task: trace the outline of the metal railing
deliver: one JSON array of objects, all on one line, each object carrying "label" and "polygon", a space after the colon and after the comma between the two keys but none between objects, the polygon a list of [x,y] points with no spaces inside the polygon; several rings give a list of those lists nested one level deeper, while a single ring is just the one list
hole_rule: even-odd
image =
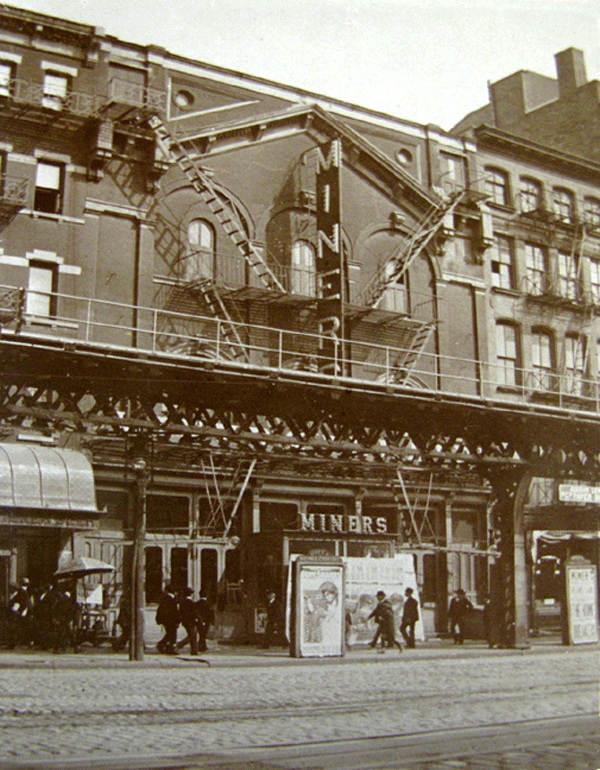
[{"label": "metal railing", "polygon": [[[212,361],[242,369],[259,369],[271,372],[292,372],[309,380],[389,389],[416,390],[469,399],[486,399],[570,411],[600,413],[600,380],[576,376],[571,371],[542,379],[535,370],[514,367],[508,374],[503,364],[423,352],[411,370],[409,380],[400,376],[410,348],[353,340],[336,340],[333,357],[322,355],[322,336],[296,330],[241,323],[235,325],[248,353],[248,361],[235,361],[230,347],[221,334],[220,326],[225,322],[217,318],[174,312],[161,308],[139,307],[109,301],[52,293],[48,305],[58,310],[54,316],[37,316],[25,313],[19,328],[9,323],[2,331],[2,335],[23,335],[77,342],[114,351],[133,349],[161,357],[165,356],[190,362]],[[12,290],[16,287],[0,287],[0,298]]]},{"label": "metal railing", "polygon": [[109,83],[108,96],[90,94],[70,89],[66,94],[54,94],[45,89],[43,84],[19,78],[14,78],[0,85],[0,99],[4,98],[14,102],[42,107],[83,117],[91,117],[99,115],[103,107],[111,103],[115,103],[144,110],[149,113],[165,112],[167,104],[167,97],[164,91],[113,78]]}]

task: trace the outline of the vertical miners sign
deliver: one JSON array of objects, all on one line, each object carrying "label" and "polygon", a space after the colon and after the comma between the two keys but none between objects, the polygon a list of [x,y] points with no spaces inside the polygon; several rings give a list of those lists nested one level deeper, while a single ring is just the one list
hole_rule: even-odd
[{"label": "vertical miners sign", "polygon": [[341,167],[342,149],[340,140],[336,139],[324,148],[318,148],[316,174],[316,195],[317,253],[316,266],[318,293],[319,357],[319,369],[335,375],[340,374],[342,369],[340,358],[342,353],[341,342],[344,337],[344,315],[343,311],[344,277],[343,255],[341,231]]}]

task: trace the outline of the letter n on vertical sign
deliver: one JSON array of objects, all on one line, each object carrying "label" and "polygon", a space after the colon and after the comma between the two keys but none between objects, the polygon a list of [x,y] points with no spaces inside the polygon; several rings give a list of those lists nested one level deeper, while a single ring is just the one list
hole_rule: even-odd
[{"label": "letter n on vertical sign", "polygon": [[343,309],[344,279],[343,254],[341,234],[341,167],[342,149],[340,140],[336,139],[324,147],[319,147],[317,157],[316,183],[317,209],[316,213],[318,242],[316,266],[318,291],[319,356],[319,369],[337,375],[342,369],[339,359],[342,352],[340,342],[344,336],[344,320]]}]

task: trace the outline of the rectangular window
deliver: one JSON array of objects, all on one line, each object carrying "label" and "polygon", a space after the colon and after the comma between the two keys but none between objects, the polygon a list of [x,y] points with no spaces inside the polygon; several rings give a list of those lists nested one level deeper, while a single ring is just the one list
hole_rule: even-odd
[{"label": "rectangular window", "polygon": [[499,288],[514,289],[513,240],[497,234],[491,253],[491,263],[492,285]]},{"label": "rectangular window", "polygon": [[514,387],[520,384],[519,353],[517,330],[512,324],[499,322],[496,327],[497,360],[499,364],[497,381],[499,385]]},{"label": "rectangular window", "polygon": [[43,89],[42,106],[56,110],[62,110],[65,104],[69,90],[69,77],[60,73],[49,71],[45,71],[43,81]]},{"label": "rectangular window", "polygon": [[62,165],[58,164],[39,161],[37,165],[34,198],[34,210],[40,212],[57,214],[62,212],[62,188],[64,175]]},{"label": "rectangular window", "polygon": [[13,94],[14,71],[14,66],[12,63],[0,61],[0,96],[9,96]]},{"label": "rectangular window", "polygon": [[485,193],[489,196],[490,202],[500,205],[508,205],[509,201],[508,196],[508,175],[501,169],[485,168]]},{"label": "rectangular window", "polygon": [[522,213],[531,213],[540,210],[542,201],[542,190],[541,183],[536,180],[528,178],[522,178],[520,183],[519,204]]},{"label": "rectangular window", "polygon": [[547,252],[545,248],[531,243],[524,243],[525,252],[526,274],[526,293],[533,295],[541,295],[546,292],[549,286],[548,275],[549,277]]},{"label": "rectangular window", "polygon": [[445,192],[452,192],[458,189],[464,189],[466,182],[466,160],[461,156],[442,152],[440,155],[440,185]]},{"label": "rectangular window", "polygon": [[559,221],[567,223],[572,223],[574,216],[574,197],[571,192],[562,188],[555,188],[553,191],[553,212]]},{"label": "rectangular window", "polygon": [[558,287],[560,296],[573,300],[579,299],[578,261],[576,255],[572,253],[559,252],[557,256],[558,274]]},{"label": "rectangular window", "polygon": [[[405,279],[405,275],[402,275],[399,279],[387,284],[386,288],[381,299],[379,306],[382,309],[402,314],[407,314],[407,301]],[[392,276],[397,269],[396,262],[388,262],[385,266],[385,281],[392,281]]]},{"label": "rectangular window", "polygon": [[593,304],[600,305],[600,262],[595,260],[589,260],[590,278],[590,287],[591,299]]},{"label": "rectangular window", "polygon": [[29,272],[25,312],[30,315],[43,318],[48,318],[53,316],[55,312],[55,296],[57,276],[57,266],[53,263],[31,260],[29,267]]},{"label": "rectangular window", "polygon": [[569,335],[565,337],[565,363],[563,388],[566,393],[574,395],[583,395],[584,389],[587,341],[584,336],[574,335]]},{"label": "rectangular window", "polygon": [[555,379],[554,362],[553,339],[551,334],[542,331],[538,333],[534,331],[532,335],[532,389],[536,391],[550,391],[555,390]]},{"label": "rectangular window", "polygon": [[600,228],[600,200],[588,197],[584,199],[584,222],[593,229]]}]

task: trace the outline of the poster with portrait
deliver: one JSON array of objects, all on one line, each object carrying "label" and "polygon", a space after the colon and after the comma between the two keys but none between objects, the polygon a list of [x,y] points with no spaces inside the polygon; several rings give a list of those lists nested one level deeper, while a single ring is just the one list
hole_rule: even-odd
[{"label": "poster with portrait", "polygon": [[342,656],[344,652],[344,566],[341,560],[307,561],[299,557],[294,563],[295,577],[293,586],[295,615],[292,622],[293,654],[297,657],[313,657]]},{"label": "poster with portrait", "polygon": [[413,556],[409,554],[399,554],[391,558],[351,557],[344,558],[346,569],[345,581],[346,589],[346,609],[352,622],[349,627],[348,640],[349,646],[371,642],[376,629],[375,621],[368,617],[377,604],[376,594],[379,589],[384,591],[394,610],[394,627],[398,633],[401,620],[406,588],[413,588],[413,596],[419,603],[419,619],[415,626],[415,639],[423,641],[425,638]]}]

